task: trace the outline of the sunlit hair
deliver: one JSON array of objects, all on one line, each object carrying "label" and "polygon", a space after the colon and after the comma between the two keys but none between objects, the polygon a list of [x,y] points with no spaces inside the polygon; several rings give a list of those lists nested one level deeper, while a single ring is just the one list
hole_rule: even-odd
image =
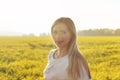
[{"label": "sunlit hair", "polygon": [[83,71],[83,66],[84,68],[85,69],[87,74],[89,77],[90,79],[91,77],[87,62],[82,55],[79,50],[77,46],[77,42],[76,44],[77,40],[77,37],[76,30],[75,26],[73,22],[70,18],[66,17],[62,17],[58,19],[53,23],[51,30],[51,34],[52,32],[52,31],[55,25],[58,24],[62,23],[66,25],[68,28],[70,32],[72,37],[69,43],[68,52],[68,56],[69,60],[68,69],[67,70],[70,77],[74,80],[78,80],[78,78],[82,77],[80,76],[81,72],[80,74],[81,71],[83,75],[84,74]]}]

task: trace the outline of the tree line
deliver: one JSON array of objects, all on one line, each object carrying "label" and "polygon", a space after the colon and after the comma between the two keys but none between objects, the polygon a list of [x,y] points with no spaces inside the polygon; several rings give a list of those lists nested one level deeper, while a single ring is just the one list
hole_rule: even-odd
[{"label": "tree line", "polygon": [[[120,36],[120,28],[114,30],[112,29],[106,28],[102,28],[100,29],[95,29],[81,30],[77,30],[78,37],[79,36]],[[40,33],[39,37],[40,36],[50,36],[52,34],[50,33]],[[25,36],[37,36],[32,33],[28,35],[22,35]]]},{"label": "tree line", "polygon": [[114,29],[116,30],[105,28],[103,29],[93,29],[83,30],[79,30],[77,31],[78,35],[83,36],[120,36],[120,29]]}]

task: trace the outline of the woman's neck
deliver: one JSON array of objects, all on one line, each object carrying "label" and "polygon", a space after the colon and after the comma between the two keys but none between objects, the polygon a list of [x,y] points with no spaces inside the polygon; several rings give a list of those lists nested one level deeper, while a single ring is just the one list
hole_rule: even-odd
[{"label": "woman's neck", "polygon": [[58,48],[57,54],[58,52],[59,57],[61,57],[67,54],[68,52],[68,48]]}]

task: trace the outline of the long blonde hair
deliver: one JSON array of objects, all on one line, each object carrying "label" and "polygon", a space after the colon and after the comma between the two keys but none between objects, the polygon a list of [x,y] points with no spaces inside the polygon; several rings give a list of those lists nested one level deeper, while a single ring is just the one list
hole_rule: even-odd
[{"label": "long blonde hair", "polygon": [[76,29],[74,23],[70,18],[66,17],[62,17],[58,19],[53,23],[51,30],[51,34],[52,32],[52,30],[55,25],[61,23],[65,24],[68,28],[71,33],[72,38],[71,39],[69,43],[68,53],[68,57],[69,61],[67,72],[68,70],[68,75],[74,80],[79,80],[77,79],[81,77],[80,74],[80,70],[83,74],[83,69],[82,68],[83,66],[86,71],[86,73],[89,77],[90,79],[91,77],[89,69],[87,62],[80,52],[77,46],[77,42],[76,44],[77,40],[77,38]]}]

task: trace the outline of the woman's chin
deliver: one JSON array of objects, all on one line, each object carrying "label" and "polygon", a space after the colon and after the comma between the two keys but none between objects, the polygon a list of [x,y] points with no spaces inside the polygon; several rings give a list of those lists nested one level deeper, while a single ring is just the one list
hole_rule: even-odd
[{"label": "woman's chin", "polygon": [[63,45],[56,45],[60,48],[63,48],[65,46]]}]

